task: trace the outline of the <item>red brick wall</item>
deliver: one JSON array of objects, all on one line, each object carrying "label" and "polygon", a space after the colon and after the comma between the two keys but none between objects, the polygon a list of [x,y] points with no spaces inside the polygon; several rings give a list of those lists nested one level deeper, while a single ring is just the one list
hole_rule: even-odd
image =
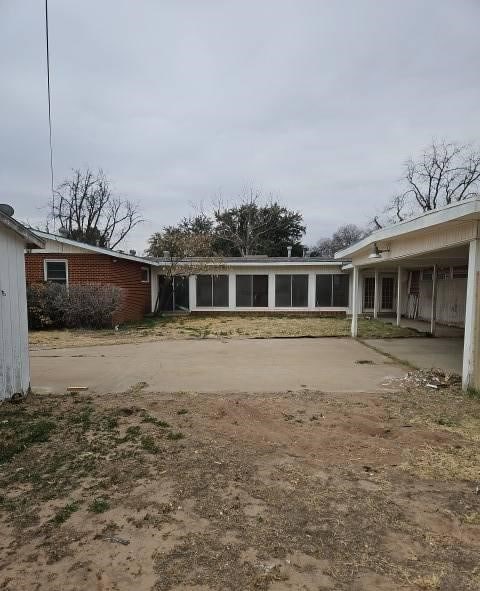
[{"label": "red brick wall", "polygon": [[69,254],[47,253],[26,253],[25,257],[26,263],[26,284],[44,282],[44,259],[59,259],[68,261],[68,280],[70,284],[81,283],[92,283],[111,284],[123,289],[124,302],[120,311],[116,314],[115,322],[122,322],[142,319],[145,313],[151,312],[151,283],[142,283],[141,267],[148,265],[133,261],[99,254]]}]

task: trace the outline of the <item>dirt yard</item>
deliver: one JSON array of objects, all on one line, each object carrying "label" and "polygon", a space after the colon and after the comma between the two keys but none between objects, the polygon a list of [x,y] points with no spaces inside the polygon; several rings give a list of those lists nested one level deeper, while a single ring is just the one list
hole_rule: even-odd
[{"label": "dirt yard", "polygon": [[32,396],[26,403],[0,405],[0,588],[4,591],[130,591],[134,589],[163,591],[322,590],[382,591],[409,590],[473,591],[480,589],[480,506],[479,481],[480,401],[463,396],[455,386],[438,390],[392,382],[392,392],[372,395],[328,395],[318,392],[236,395],[182,393],[161,395],[145,391],[141,383],[124,394]]},{"label": "dirt yard", "polygon": [[[350,320],[345,318],[334,318],[299,316],[301,317],[283,316],[222,315],[202,316],[173,316],[146,320],[142,323],[122,326],[118,331],[110,330],[51,330],[30,332],[30,344],[33,349],[50,348],[59,348],[96,345],[107,345],[119,343],[133,343],[172,339],[239,338],[329,337],[350,336]],[[359,336],[363,338],[387,338],[420,336],[418,332],[409,328],[398,327],[378,321],[364,319],[359,321]]]}]

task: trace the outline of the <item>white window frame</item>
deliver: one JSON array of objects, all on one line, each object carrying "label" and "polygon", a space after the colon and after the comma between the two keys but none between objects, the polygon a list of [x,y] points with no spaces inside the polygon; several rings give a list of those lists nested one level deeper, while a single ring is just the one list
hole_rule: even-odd
[{"label": "white window frame", "polygon": [[151,275],[150,271],[150,267],[146,266],[141,266],[141,271],[147,271],[147,280],[141,280],[141,283],[147,284],[150,283]]},{"label": "white window frame", "polygon": [[[65,263],[66,277],[66,281],[65,285],[68,286],[69,284],[69,269],[68,260],[66,259],[44,259],[44,281],[47,282],[49,281],[47,271],[47,264],[50,263],[58,263],[60,262]],[[49,280],[53,282],[55,281],[51,280]]]}]

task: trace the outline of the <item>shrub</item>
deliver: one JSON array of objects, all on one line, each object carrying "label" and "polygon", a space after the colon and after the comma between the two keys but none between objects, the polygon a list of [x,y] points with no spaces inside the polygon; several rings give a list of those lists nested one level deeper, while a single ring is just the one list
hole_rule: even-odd
[{"label": "shrub", "polygon": [[52,328],[101,328],[111,326],[113,322],[113,315],[121,305],[123,296],[121,288],[108,284],[79,284],[67,286],[55,283],[44,283],[28,285],[27,295],[29,327],[33,329]]},{"label": "shrub", "polygon": [[64,314],[66,294],[66,287],[57,283],[39,283],[27,286],[28,323],[30,328],[35,329],[62,327],[65,322]]}]

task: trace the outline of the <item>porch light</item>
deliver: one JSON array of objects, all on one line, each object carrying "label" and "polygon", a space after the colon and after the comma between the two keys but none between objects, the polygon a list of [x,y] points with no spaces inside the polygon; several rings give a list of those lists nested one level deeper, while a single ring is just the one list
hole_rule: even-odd
[{"label": "porch light", "polygon": [[370,259],[377,259],[382,258],[382,253],[389,252],[389,249],[379,249],[376,242],[373,245],[372,249],[372,253],[367,257]]}]

